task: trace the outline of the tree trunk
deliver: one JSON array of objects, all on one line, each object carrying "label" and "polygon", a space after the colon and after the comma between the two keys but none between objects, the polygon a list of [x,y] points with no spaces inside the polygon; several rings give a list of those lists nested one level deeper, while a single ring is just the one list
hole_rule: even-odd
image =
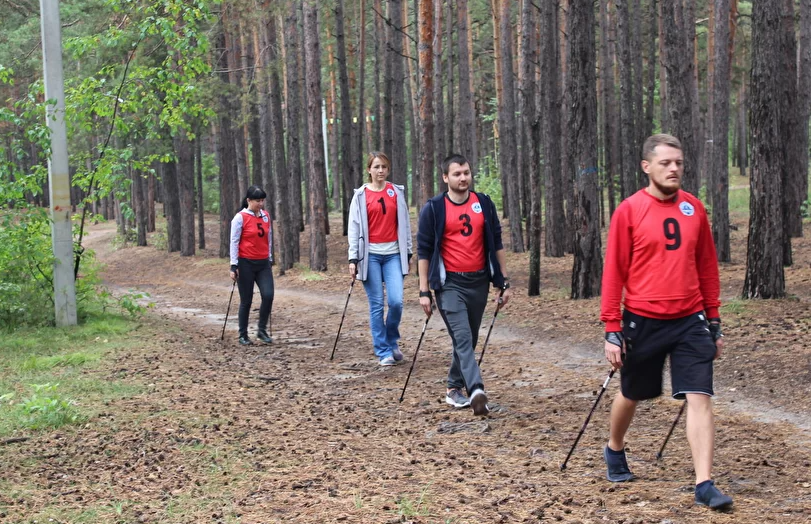
[{"label": "tree trunk", "polygon": [[[285,19],[286,75],[287,90],[286,111],[287,151],[287,166],[289,171],[290,181],[291,221],[298,231],[304,231],[304,226],[302,198],[302,174],[300,145],[301,131],[300,124],[301,120],[302,88],[299,82],[299,71],[301,67],[298,58],[298,53],[300,48],[298,11],[290,0],[287,5]],[[291,247],[291,258],[294,262],[298,262],[300,258],[299,242],[297,240]]]},{"label": "tree trunk", "polygon": [[167,244],[168,252],[175,252],[181,250],[181,215],[178,183],[177,162],[173,159],[163,164],[164,212],[166,217],[167,231]]},{"label": "tree trunk", "polygon": [[614,81],[614,62],[609,39],[609,8],[610,0],[602,0],[600,4],[600,70],[602,81],[602,91],[601,95],[603,110],[603,133],[604,145],[603,150],[605,158],[605,174],[608,198],[609,215],[613,215],[616,206],[615,177],[619,172],[615,169],[620,161],[614,155],[616,148],[615,142],[617,117],[616,106],[616,95]]},{"label": "tree trunk", "polygon": [[365,54],[366,56],[365,29],[365,0],[360,0],[359,35],[359,51],[360,55],[359,68],[358,101],[357,111],[359,124],[356,139],[356,147],[355,151],[356,167],[354,171],[355,180],[353,182],[353,187],[360,187],[363,183],[363,167],[365,166],[364,139],[364,133],[367,129],[366,125],[365,106]]},{"label": "tree trunk", "polygon": [[807,199],[808,189],[809,155],[809,118],[811,118],[811,0],[800,0],[799,13],[799,42],[800,50],[798,68],[798,108],[797,113],[799,121],[799,133],[795,143],[797,159],[797,167],[801,182],[800,191],[803,199]]},{"label": "tree trunk", "polygon": [[421,201],[414,204],[422,204],[434,195],[434,165],[435,160],[434,123],[434,77],[435,41],[434,0],[419,0],[419,36],[418,45],[420,84],[420,100],[419,109],[421,130],[419,134],[421,159],[420,176],[420,187]]},{"label": "tree trunk", "polygon": [[323,149],[323,136],[321,122],[321,65],[318,26],[318,0],[304,0],[304,28],[305,40],[304,44],[306,68],[306,86],[307,116],[309,132],[307,167],[310,198],[310,238],[309,261],[310,269],[317,271],[327,271],[327,253],[326,238],[327,216],[325,159]]},{"label": "tree trunk", "polygon": [[666,0],[658,0],[658,13],[659,11],[658,24],[659,66],[659,95],[661,112],[660,117],[660,133],[670,133],[670,114],[668,102],[669,101],[667,89],[668,84],[667,77],[667,70],[666,66],[667,50],[665,43],[665,29],[664,24],[665,6]]},{"label": "tree trunk", "polygon": [[[156,228],[155,204],[156,200],[156,176],[151,172],[148,176],[147,198],[148,214],[148,232],[155,232]],[[106,200],[107,205],[104,208],[109,211],[112,207],[109,196]],[[105,215],[105,219],[110,218]]]},{"label": "tree trunk", "polygon": [[647,180],[647,176],[641,169],[640,162],[642,145],[646,137],[644,133],[644,103],[643,99],[644,83],[643,60],[642,0],[630,0],[632,10],[630,22],[631,26],[631,54],[633,66],[633,75],[634,129],[635,133],[632,146],[635,161],[634,172],[637,178],[639,187],[645,187]]},{"label": "tree trunk", "polygon": [[202,138],[198,129],[196,138],[194,142],[196,178],[196,194],[198,226],[198,248],[202,250],[206,249],[205,232],[205,226],[204,217],[205,213],[203,196],[202,143]]},{"label": "tree trunk", "polygon": [[602,259],[599,214],[599,205],[597,201],[597,153],[598,149],[597,134],[597,116],[594,12],[592,0],[571,0],[569,22],[570,41],[568,66],[569,86],[572,96],[567,127],[570,137],[572,165],[575,170],[576,192],[574,255],[571,298],[584,299],[599,296],[602,276]]},{"label": "tree trunk", "polygon": [[411,202],[415,204],[419,201],[420,163],[420,141],[419,110],[418,63],[413,57],[411,46],[412,37],[416,45],[419,29],[415,30],[415,36],[411,37],[407,31],[407,27],[417,26],[418,4],[419,0],[413,0],[415,5],[415,20],[412,24],[408,18],[408,3],[404,0],[402,4],[402,11],[403,29],[402,34],[403,52],[407,66],[404,71],[409,81],[404,83],[405,89],[406,111],[408,115],[408,137],[410,145],[408,149],[410,153],[410,170],[405,171],[410,174],[411,186]]},{"label": "tree trunk", "polygon": [[147,240],[148,219],[147,192],[147,182],[145,174],[133,170],[133,184],[132,191],[135,198],[136,205],[137,241],[137,246],[147,246]]},{"label": "tree trunk", "polygon": [[[434,121],[434,169],[428,175],[436,179],[436,183],[441,183],[442,178],[436,166],[440,166],[449,149],[446,143],[446,130],[444,97],[442,48],[443,38],[443,4],[442,0],[434,0],[433,11],[434,16],[433,37],[433,93],[434,113],[432,117]],[[437,186],[432,181],[432,185]]]},{"label": "tree trunk", "polygon": [[270,15],[267,22],[268,54],[269,62],[274,65],[269,69],[269,93],[270,145],[274,173],[273,180],[273,197],[275,201],[275,207],[274,248],[278,247],[279,256],[276,260],[280,276],[284,275],[285,271],[292,268],[297,259],[293,258],[293,244],[298,245],[297,225],[293,223],[290,198],[289,178],[285,155],[284,118],[282,107],[282,84],[279,77],[279,68],[275,65],[281,62],[278,40],[277,20],[274,15]]},{"label": "tree trunk", "polygon": [[[681,141],[684,158],[684,173],[682,186],[685,191],[697,196],[699,182],[698,177],[699,164],[693,125],[693,59],[685,59],[686,56],[692,57],[692,42],[688,43],[687,32],[684,28],[685,19],[680,2],[663,2],[663,20],[665,37],[667,78],[668,104],[670,115],[671,133]],[[689,55],[684,51],[689,49]]]},{"label": "tree trunk", "polygon": [[523,0],[521,15],[522,36],[521,47],[523,69],[522,74],[523,87],[521,91],[522,102],[521,117],[526,135],[525,141],[529,182],[529,204],[528,223],[529,267],[528,296],[540,295],[542,227],[541,216],[541,157],[540,153],[541,133],[537,92],[540,88],[536,80],[537,68],[539,61],[537,32],[538,28],[538,20],[537,11],[529,0]]},{"label": "tree trunk", "polygon": [[510,0],[500,0],[500,19],[501,57],[503,110],[499,112],[499,123],[501,135],[499,140],[501,176],[507,179],[509,199],[510,204],[508,210],[510,229],[510,243],[512,251],[516,253],[521,253],[525,251],[523,238],[522,225],[521,202],[519,192],[519,178],[517,152],[517,139],[515,87],[512,46],[512,34],[510,14]]},{"label": "tree trunk", "polygon": [[[447,42],[448,54],[446,74],[448,83],[447,92],[447,115],[446,136],[445,140],[446,144],[446,148],[442,153],[442,160],[449,154],[458,150],[454,141],[454,132],[456,124],[455,119],[455,107],[457,107],[454,102],[455,90],[455,58],[453,39],[454,5],[453,0],[447,0],[448,7],[446,19],[446,26],[445,31]],[[448,188],[440,175],[439,190],[445,192]]]},{"label": "tree trunk", "polygon": [[468,0],[456,0],[457,22],[458,62],[459,86],[459,105],[458,120],[459,132],[457,148],[469,161],[471,171],[475,176],[478,161],[477,146],[477,138],[473,92],[471,77],[468,41]]},{"label": "tree trunk", "polygon": [[541,3],[541,50],[540,67],[542,83],[540,87],[542,103],[541,110],[542,132],[543,167],[545,190],[545,216],[544,255],[551,257],[563,257],[565,249],[565,218],[563,204],[563,189],[561,169],[561,138],[560,57],[558,33],[558,0]]},{"label": "tree trunk", "polygon": [[256,104],[258,112],[258,122],[259,144],[254,145],[254,162],[257,162],[256,153],[258,153],[258,166],[254,163],[253,176],[253,183],[269,190],[272,182],[270,145],[271,139],[271,127],[268,104],[268,71],[272,66],[268,58],[268,54],[266,50],[268,46],[264,17],[259,17],[254,32],[254,46],[259,68],[256,76],[255,83],[257,87],[258,99]]},{"label": "tree trunk", "polygon": [[229,83],[228,67],[225,58],[227,54],[224,30],[219,37],[218,50],[221,56],[218,66],[220,71],[221,91],[219,102],[219,120],[218,127],[220,135],[217,140],[217,144],[219,162],[220,182],[219,188],[220,202],[219,257],[225,258],[230,256],[230,223],[238,208],[239,190],[236,161],[235,143],[232,126],[232,97],[228,95],[226,87]]},{"label": "tree trunk", "polygon": [[635,193],[639,188],[637,174],[638,156],[634,152],[639,149],[639,145],[634,143],[637,139],[637,134],[634,125],[634,91],[640,89],[641,85],[633,86],[633,73],[632,69],[629,0],[616,0],[617,24],[617,40],[616,45],[620,74],[620,87],[621,157],[621,198],[625,199]]},{"label": "tree trunk", "polygon": [[748,142],[747,111],[748,101],[746,95],[746,82],[743,78],[740,83],[738,98],[738,161],[741,177],[747,177],[746,170],[749,166],[748,149],[749,146]]},{"label": "tree trunk", "polygon": [[644,46],[647,52],[646,89],[646,95],[645,114],[643,130],[643,141],[638,144],[640,148],[647,137],[653,135],[654,123],[654,116],[656,81],[656,66],[657,62],[656,53],[656,42],[658,22],[657,7],[657,2],[662,0],[649,0],[647,44]]},{"label": "tree trunk", "polygon": [[[242,131],[242,126],[235,126],[231,134],[234,141],[236,163],[238,182],[238,200],[245,196],[249,184],[245,137]],[[239,55],[241,52],[238,48],[238,43],[236,38],[226,30],[225,32],[226,44],[226,54],[228,66],[229,83],[234,86],[242,86],[242,75],[239,64]],[[235,122],[240,121],[238,104],[231,102],[230,106],[232,111],[231,116]]]},{"label": "tree trunk", "polygon": [[340,179],[342,183],[342,197],[341,202],[343,235],[346,236],[348,229],[349,206],[351,202],[355,180],[356,180],[354,159],[358,157],[352,152],[355,144],[352,139],[352,118],[350,88],[347,68],[346,45],[344,26],[344,0],[336,0],[335,5],[336,40],[338,57],[339,84],[341,105],[340,114]]},{"label": "tree trunk", "polygon": [[[343,128],[343,121],[339,114],[337,107],[337,89],[335,55],[333,42],[333,36],[328,25],[326,31],[328,53],[329,87],[326,93],[327,125],[327,140],[328,144],[327,165],[327,177],[331,181],[328,193],[331,204],[332,210],[342,210],[342,172],[338,140]],[[346,213],[342,213],[343,230],[346,231]],[[345,69],[345,61],[341,61],[344,67]]]},{"label": "tree trunk", "polygon": [[[808,121],[800,122],[800,112],[798,86],[797,48],[795,22],[794,0],[783,0],[783,50],[781,55],[784,60],[782,89],[781,93],[783,125],[781,128],[786,162],[784,168],[784,194],[785,198],[784,215],[784,226],[788,232],[785,244],[784,263],[790,266],[792,262],[790,238],[802,236],[802,204],[808,199],[807,168],[808,146],[807,137]],[[801,128],[805,128],[806,134],[802,132]]]},{"label": "tree trunk", "polygon": [[[374,20],[374,54],[374,93],[373,126],[373,148],[378,149],[383,148],[383,125],[381,119],[384,113],[380,94],[383,91],[381,87],[381,76],[383,73],[381,66],[385,61],[386,34],[382,18],[383,13],[381,0],[374,0],[374,9],[375,13]],[[385,75],[382,82],[386,81]]]},{"label": "tree trunk", "polygon": [[193,256],[195,252],[194,176],[193,153],[190,141],[185,130],[181,129],[176,132],[174,139],[174,148],[177,158],[177,172],[179,196],[180,236],[180,256]]},{"label": "tree trunk", "polygon": [[517,92],[519,101],[517,126],[520,130],[519,157],[518,163],[521,176],[521,201],[522,219],[527,219],[526,244],[528,249],[531,243],[529,217],[531,209],[531,183],[530,178],[538,176],[538,164],[532,164],[531,139],[532,118],[535,113],[534,102],[535,68],[532,60],[532,49],[534,45],[535,24],[533,14],[533,6],[530,0],[520,0],[521,8],[518,26],[520,30],[518,35],[519,71],[519,86]]},{"label": "tree trunk", "polygon": [[783,0],[761,0],[753,3],[752,23],[751,91],[749,96],[752,138],[752,168],[750,178],[750,217],[745,280],[742,294],[743,298],[780,298],[786,295],[783,263],[783,172],[785,161],[782,144],[780,105],[775,103],[775,96],[782,91],[784,61],[782,57],[784,32],[781,4]]},{"label": "tree trunk", "polygon": [[709,119],[712,132],[712,145],[709,149],[713,154],[710,164],[714,173],[709,178],[712,182],[708,192],[712,194],[712,230],[719,262],[731,262],[728,201],[729,183],[729,155],[728,146],[730,79],[730,57],[728,52],[730,35],[730,7],[729,0],[715,0],[713,6],[715,27],[714,28],[714,76],[711,80],[713,108]]},{"label": "tree trunk", "polygon": [[389,152],[392,164],[390,171],[392,182],[406,186],[405,194],[408,194],[408,186],[407,171],[408,165],[406,139],[406,120],[407,116],[405,112],[404,83],[408,81],[405,77],[403,59],[403,32],[402,0],[389,0],[389,15],[391,26],[388,31],[389,37],[389,51],[386,61],[387,67],[390,66],[389,84],[391,91],[391,99],[387,100],[391,113],[391,118],[385,119],[390,128],[391,146]]}]

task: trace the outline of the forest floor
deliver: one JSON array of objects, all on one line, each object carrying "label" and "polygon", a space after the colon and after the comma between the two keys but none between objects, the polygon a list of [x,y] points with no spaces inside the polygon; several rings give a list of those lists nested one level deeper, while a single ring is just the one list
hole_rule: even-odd
[{"label": "forest floor", "polygon": [[[405,311],[401,327],[404,364],[380,369],[371,349],[365,293],[355,286],[334,361],[328,360],[350,284],[338,216],[332,216],[328,273],[314,273],[300,266],[280,277],[274,267],[276,291],[272,317],[273,345],[238,346],[235,296],[224,341],[219,340],[231,288],[227,261],[217,258],[216,217],[207,226],[208,249],[188,259],[150,247],[116,247],[114,224],[91,226],[87,242],[106,266],[104,280],[114,291],[148,291],[155,306],[132,336],[139,340],[96,374],[146,385],[141,394],[108,403],[102,416],[81,427],[40,434],[2,454],[4,483],[35,483],[29,500],[6,501],[2,522],[33,522],[31,515],[50,516],[50,522],[78,522],[82,509],[98,507],[95,522],[483,523],[557,521],[565,522],[684,523],[811,522],[811,240],[795,241],[795,265],[786,271],[788,300],[750,302],[738,300],[745,268],[746,223],[733,218],[733,263],[721,265],[726,352],[716,365],[717,440],[714,477],[721,488],[736,498],[733,512],[715,513],[693,504],[693,470],[682,418],[660,462],[654,458],[681,404],[665,397],[641,405],[628,437],[629,463],[639,480],[617,485],[607,482],[601,452],[607,438],[608,412],[620,380],[612,380],[565,472],[558,470],[581,426],[609,369],[604,359],[598,300],[568,300],[572,257],[542,260],[542,296],[526,297],[528,255],[508,254],[514,300],[497,318],[482,369],[493,412],[485,418],[474,417],[469,409],[455,410],[443,402],[451,343],[440,317],[431,320],[403,403],[397,402],[425,319],[418,305],[416,276],[409,276],[405,285]],[[491,303],[483,320],[480,348],[494,312]],[[302,259],[305,263],[309,237],[302,235]]]}]

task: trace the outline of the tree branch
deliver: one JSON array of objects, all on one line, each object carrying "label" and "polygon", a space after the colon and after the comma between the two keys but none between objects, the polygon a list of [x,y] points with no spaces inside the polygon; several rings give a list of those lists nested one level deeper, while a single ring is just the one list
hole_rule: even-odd
[{"label": "tree branch", "polygon": [[414,38],[405,31],[402,30],[402,28],[398,28],[392,23],[390,19],[386,17],[382,14],[372,5],[372,10],[384,21],[386,25],[393,28],[394,30],[403,34],[409,39],[416,44],[418,43]]}]

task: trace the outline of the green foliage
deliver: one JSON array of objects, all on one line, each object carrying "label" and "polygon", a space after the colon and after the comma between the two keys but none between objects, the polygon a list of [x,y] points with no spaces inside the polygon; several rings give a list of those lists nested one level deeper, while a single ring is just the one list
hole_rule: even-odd
[{"label": "green foliage", "polygon": [[486,193],[493,201],[498,209],[502,209],[502,191],[500,174],[495,156],[488,156],[480,159],[477,172],[474,179],[474,191]]},{"label": "green foliage", "polygon": [[33,393],[17,405],[17,410],[23,414],[25,427],[32,429],[57,428],[69,424],[75,424],[83,422],[85,418],[78,412],[75,401],[66,398],[57,391],[59,384],[48,384],[32,384]]},{"label": "green foliage", "polygon": [[428,502],[428,492],[429,486],[422,489],[419,496],[416,500],[412,500],[408,497],[404,496],[397,499],[396,502],[398,515],[406,517],[425,516],[429,515]]},{"label": "green foliage", "polygon": [[146,312],[147,308],[151,308],[155,305],[152,301],[145,306],[139,302],[151,295],[145,292],[131,291],[118,298],[118,303],[122,310],[126,311],[132,318],[139,318]]}]

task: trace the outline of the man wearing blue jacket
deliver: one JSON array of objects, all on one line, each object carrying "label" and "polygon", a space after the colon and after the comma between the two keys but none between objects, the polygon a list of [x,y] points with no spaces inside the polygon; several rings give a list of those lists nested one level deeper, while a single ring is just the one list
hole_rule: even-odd
[{"label": "man wearing blue jacket", "polygon": [[446,403],[458,408],[471,406],[475,415],[486,415],[489,411],[484,385],[475,355],[475,348],[491,281],[497,290],[504,289],[500,304],[504,307],[510,299],[509,280],[506,276],[506,261],[497,210],[491,199],[485,194],[471,191],[472,175],[468,161],[462,155],[452,154],[442,162],[443,181],[448,185],[448,191],[429,200],[420,212],[417,239],[420,288],[420,303],[426,315],[431,315],[433,298],[430,289],[436,292],[437,306],[453,341],[453,356],[448,376]]}]

